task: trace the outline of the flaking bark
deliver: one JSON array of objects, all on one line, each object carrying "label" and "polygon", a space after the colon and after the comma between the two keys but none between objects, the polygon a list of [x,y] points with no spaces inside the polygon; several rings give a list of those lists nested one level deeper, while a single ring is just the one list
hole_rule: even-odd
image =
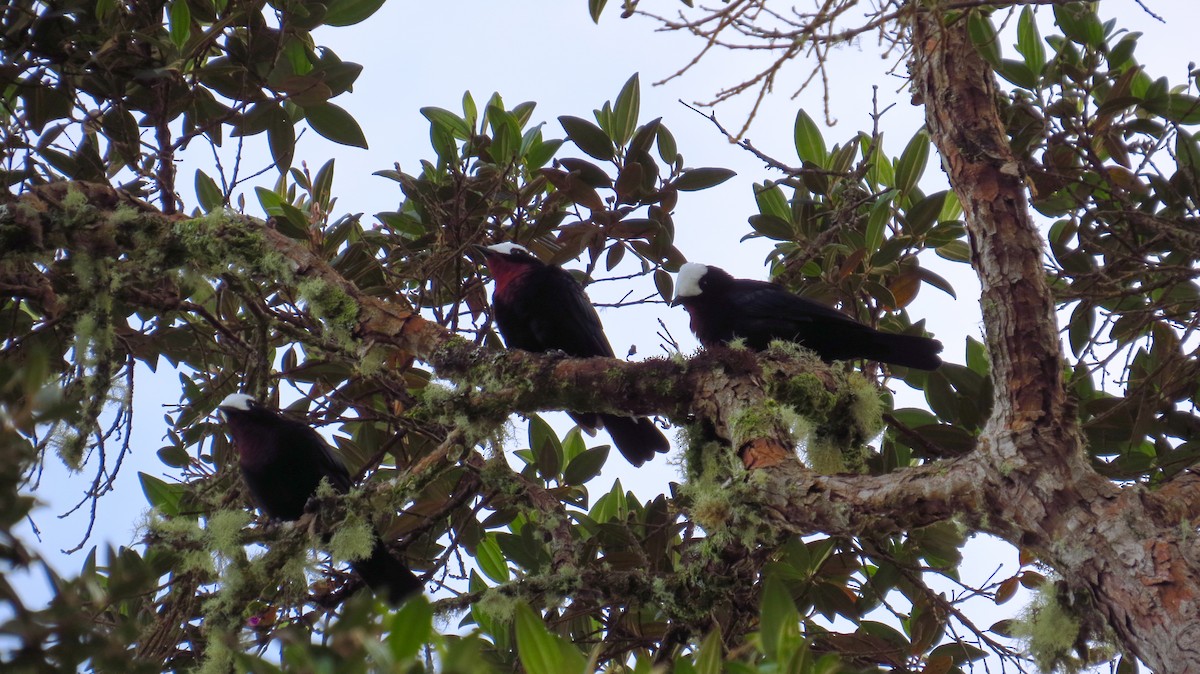
[{"label": "flaking bark", "polygon": [[964,210],[974,268],[982,284],[981,302],[996,394],[994,410],[978,444],[978,459],[986,464],[983,486],[989,529],[1013,543],[1032,549],[1076,590],[1089,594],[1125,648],[1158,672],[1200,671],[1200,608],[1195,594],[1200,573],[1194,532],[1187,522],[1162,516],[1182,508],[1159,502],[1162,496],[1192,488],[1149,493],[1142,486],[1119,487],[1093,471],[1086,461],[1082,434],[1062,382],[1063,365],[1053,296],[1044,276],[1042,240],[1030,216],[1023,178],[1008,143],[996,103],[999,96],[991,69],[970,44],[964,17],[945,26],[939,13],[921,13],[916,26],[914,65],[916,89],[925,108],[927,125]]}]

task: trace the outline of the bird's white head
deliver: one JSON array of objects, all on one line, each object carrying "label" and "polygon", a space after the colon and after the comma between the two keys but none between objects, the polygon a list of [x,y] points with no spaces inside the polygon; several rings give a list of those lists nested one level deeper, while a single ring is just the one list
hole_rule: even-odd
[{"label": "bird's white head", "polygon": [[238,411],[250,411],[251,407],[256,402],[253,397],[242,393],[234,393],[226,396],[218,406],[218,409]]},{"label": "bird's white head", "polygon": [[677,301],[683,298],[698,296],[702,294],[700,283],[709,270],[708,266],[700,263],[689,262],[682,265],[677,275],[675,299]]},{"label": "bird's white head", "polygon": [[486,250],[496,253],[506,255],[523,254],[534,257],[531,251],[524,247],[513,242],[504,242],[485,247]]}]

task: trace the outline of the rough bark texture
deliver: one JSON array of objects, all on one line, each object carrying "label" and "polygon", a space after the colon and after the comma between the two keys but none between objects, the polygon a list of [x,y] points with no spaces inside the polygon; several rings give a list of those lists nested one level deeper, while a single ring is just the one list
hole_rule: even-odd
[{"label": "rough bark texture", "polygon": [[972,249],[972,262],[982,285],[982,308],[996,394],[994,411],[979,442],[979,459],[988,465],[984,488],[988,529],[1014,543],[1032,548],[1076,589],[1089,593],[1125,647],[1157,672],[1200,671],[1200,608],[1195,593],[1200,575],[1194,529],[1180,516],[1191,511],[1163,499],[1195,488],[1191,481],[1152,494],[1140,487],[1121,488],[1094,472],[1087,463],[1075,411],[1068,403],[1061,375],[1063,369],[1053,298],[1044,276],[1042,240],[1030,217],[1022,176],[1012,155],[996,105],[998,95],[991,70],[970,44],[963,19],[945,26],[937,13],[919,17],[914,43],[915,80],[930,132],[964,210]]}]

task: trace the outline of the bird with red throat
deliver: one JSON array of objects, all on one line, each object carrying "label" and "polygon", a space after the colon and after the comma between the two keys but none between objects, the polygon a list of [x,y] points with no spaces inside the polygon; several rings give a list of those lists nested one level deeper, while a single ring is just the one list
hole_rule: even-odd
[{"label": "bird with red throat", "polygon": [[[573,357],[614,357],[614,352],[604,333],[599,316],[580,285],[571,274],[560,267],[543,262],[527,249],[515,243],[507,242],[488,246],[476,246],[484,257],[495,284],[493,292],[493,318],[508,347],[539,353],[557,350]],[[605,429],[622,455],[634,466],[640,466],[655,455],[669,451],[669,441],[650,419],[602,413],[567,412],[576,423],[588,430]]]}]

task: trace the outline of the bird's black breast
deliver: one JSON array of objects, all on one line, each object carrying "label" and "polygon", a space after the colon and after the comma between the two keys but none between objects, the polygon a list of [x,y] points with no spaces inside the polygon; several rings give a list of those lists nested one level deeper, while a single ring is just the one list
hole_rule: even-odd
[{"label": "bird's black breast", "polygon": [[535,352],[560,350],[574,357],[613,356],[612,349],[604,335],[599,317],[581,287],[569,273],[557,267],[547,265],[533,270],[511,281],[502,293],[498,291],[493,299],[495,321],[508,347]]},{"label": "bird's black breast", "polygon": [[325,477],[338,492],[345,492],[350,488],[351,482],[348,470],[322,437],[308,425],[279,417],[255,423],[249,428],[235,428],[235,442],[239,444],[240,464],[245,482],[254,500],[261,510],[270,517],[286,520],[296,520],[303,514],[305,504],[315,492],[321,480]]}]

